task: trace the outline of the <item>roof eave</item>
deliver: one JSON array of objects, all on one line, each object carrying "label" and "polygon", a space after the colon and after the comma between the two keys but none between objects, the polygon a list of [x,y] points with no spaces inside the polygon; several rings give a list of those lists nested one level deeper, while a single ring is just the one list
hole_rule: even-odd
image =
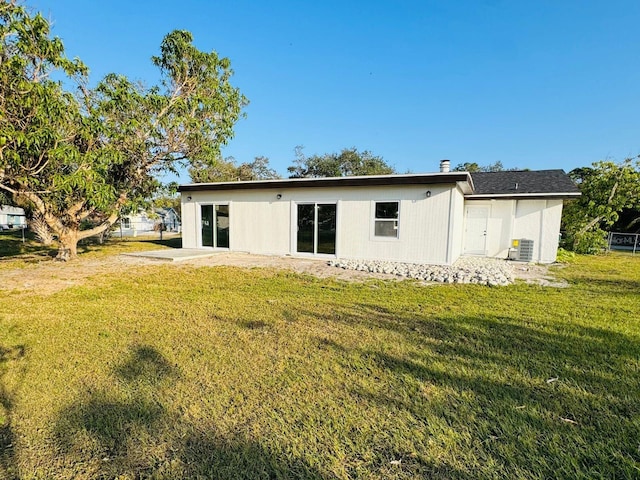
[{"label": "roof eave", "polygon": [[251,181],[204,183],[179,185],[178,192],[238,190],[273,189],[345,187],[413,185],[458,184],[464,193],[473,191],[473,184],[471,176],[466,172],[450,172],[446,173],[371,176],[288,179]]},{"label": "roof eave", "polygon": [[530,199],[567,198],[575,198],[581,196],[581,192],[550,192],[548,193],[534,192],[532,193],[525,193],[515,194],[511,193],[503,194],[473,194],[465,195],[465,199],[474,200],[506,199],[514,199],[525,198]]}]

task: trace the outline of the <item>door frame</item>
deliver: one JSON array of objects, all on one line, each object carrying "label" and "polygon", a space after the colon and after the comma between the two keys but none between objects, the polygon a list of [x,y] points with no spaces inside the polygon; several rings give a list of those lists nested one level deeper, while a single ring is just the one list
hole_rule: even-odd
[{"label": "door frame", "polygon": [[[464,216],[464,240],[462,253],[466,255],[487,256],[488,252],[487,245],[489,233],[489,220],[491,213],[491,204],[475,204],[473,205],[465,205]],[[468,226],[468,218],[469,220],[468,212],[470,208],[473,209],[483,210],[487,213],[484,217],[485,222],[484,233],[484,244],[482,250],[468,250],[468,234],[467,230]]]},{"label": "door frame", "polygon": [[[202,249],[215,250],[230,251],[232,246],[231,219],[232,206],[230,201],[223,201],[219,202],[213,201],[205,201],[203,202],[197,202],[196,213],[197,218],[196,223],[196,241],[197,248]],[[219,247],[215,246],[217,243],[217,233],[215,228],[217,217],[215,207],[217,205],[224,205],[228,206],[229,212],[229,247]],[[202,246],[202,206],[206,206],[208,205],[213,206],[213,223],[212,228],[213,240],[214,246]]]},{"label": "door frame", "polygon": [[[307,257],[322,258],[338,258],[339,233],[338,222],[340,205],[340,201],[336,200],[319,200],[321,201],[312,200],[306,201],[292,201],[293,208],[291,208],[291,255]],[[318,205],[336,205],[336,212],[335,254],[317,253],[318,241],[318,227],[317,223],[318,215]],[[298,205],[314,205],[314,253],[308,252],[298,252],[297,238],[298,228]]]}]

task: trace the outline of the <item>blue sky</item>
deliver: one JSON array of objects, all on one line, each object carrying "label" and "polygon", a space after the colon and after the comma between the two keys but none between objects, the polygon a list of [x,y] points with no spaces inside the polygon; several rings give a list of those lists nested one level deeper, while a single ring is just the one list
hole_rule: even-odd
[{"label": "blue sky", "polygon": [[305,154],[321,154],[353,147],[379,155],[401,172],[436,172],[440,159],[450,159],[453,165],[472,161],[482,165],[500,161],[508,168],[561,168],[568,170],[606,158],[618,161],[640,154],[640,36],[636,33],[640,18],[639,1],[428,1],[214,1],[111,0],[100,2],[73,0],[33,0],[26,3],[54,21],[53,33],[63,39],[68,56],[81,58],[90,68],[93,83],[109,72],[118,72],[151,85],[157,81],[157,72],[148,59],[157,53],[163,36],[174,28],[192,31],[198,48],[230,57],[235,74],[233,82],[251,102],[223,154],[243,163],[261,155],[269,157],[273,167],[283,175],[294,158],[294,147],[303,144]]}]

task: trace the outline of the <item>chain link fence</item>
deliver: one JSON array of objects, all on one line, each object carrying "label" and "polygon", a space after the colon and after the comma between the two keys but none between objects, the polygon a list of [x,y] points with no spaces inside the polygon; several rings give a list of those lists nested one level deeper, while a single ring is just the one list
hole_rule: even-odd
[{"label": "chain link fence", "polygon": [[634,254],[640,251],[640,233],[635,233],[610,232],[608,236],[608,246],[609,250],[631,251]]}]

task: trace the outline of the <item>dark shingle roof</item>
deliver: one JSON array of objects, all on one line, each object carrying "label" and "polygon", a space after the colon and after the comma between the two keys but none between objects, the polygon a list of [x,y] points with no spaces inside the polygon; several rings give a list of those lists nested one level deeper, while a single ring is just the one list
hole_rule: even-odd
[{"label": "dark shingle roof", "polygon": [[557,195],[558,197],[573,196],[579,195],[579,190],[572,180],[563,170],[519,171],[481,172],[471,174],[474,186],[473,196],[511,195],[516,196],[525,195],[529,196],[537,194],[548,197]]}]

